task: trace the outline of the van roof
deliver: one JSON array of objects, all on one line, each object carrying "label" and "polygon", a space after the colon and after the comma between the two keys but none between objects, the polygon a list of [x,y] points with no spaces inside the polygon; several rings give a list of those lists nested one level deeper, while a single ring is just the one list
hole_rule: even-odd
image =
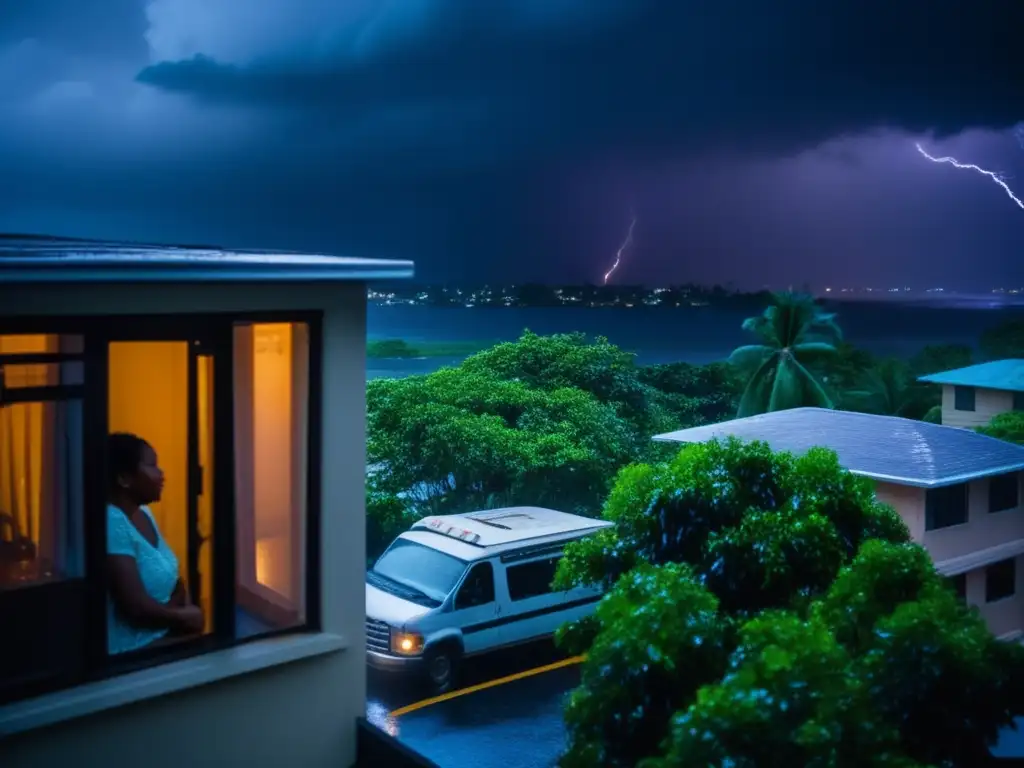
[{"label": "van roof", "polygon": [[525,545],[553,543],[611,526],[611,522],[539,507],[510,507],[453,515],[431,516],[416,522],[408,533],[403,536],[468,560],[490,556],[497,553],[520,549]]}]

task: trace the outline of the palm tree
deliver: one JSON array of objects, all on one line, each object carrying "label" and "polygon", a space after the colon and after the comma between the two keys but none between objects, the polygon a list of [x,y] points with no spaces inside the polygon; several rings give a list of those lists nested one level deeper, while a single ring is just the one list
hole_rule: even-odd
[{"label": "palm tree", "polygon": [[841,340],[842,334],[833,314],[823,313],[812,297],[806,294],[784,292],[772,294],[771,304],[761,315],[745,319],[742,328],[758,336],[760,343],[736,348],[730,357],[730,362],[749,374],[749,378],[740,400],[737,416],[741,417],[805,406],[832,408],[833,404],[822,385],[806,367],[817,356],[835,354],[835,342]]},{"label": "palm tree", "polygon": [[846,393],[844,403],[848,401],[852,409],[882,415],[916,418],[923,414],[928,406],[922,404],[907,365],[902,361],[890,358],[881,361],[866,372],[859,387]]}]

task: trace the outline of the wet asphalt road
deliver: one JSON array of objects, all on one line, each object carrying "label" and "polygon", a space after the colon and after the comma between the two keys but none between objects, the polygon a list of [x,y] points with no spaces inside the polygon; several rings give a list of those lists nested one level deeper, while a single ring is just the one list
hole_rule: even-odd
[{"label": "wet asphalt road", "polygon": [[[389,713],[430,697],[424,690],[369,669],[367,717],[369,721],[402,741],[443,768],[471,765],[475,768],[552,768],[565,745],[562,709],[565,697],[579,683],[579,665],[572,665],[503,683],[438,702],[394,718]],[[549,641],[490,656],[467,664],[463,669],[458,688],[462,689],[547,665],[565,658]],[[1021,758],[1007,765],[1024,765],[1024,719],[1019,719],[1017,731],[1005,730],[992,753],[1001,758]]]},{"label": "wet asphalt road", "polygon": [[[555,765],[565,741],[562,707],[565,696],[579,681],[579,667],[572,665],[526,677],[438,702],[394,718],[388,713],[428,697],[423,690],[369,669],[367,717],[370,722],[380,727],[443,768],[471,765],[477,768],[546,768]],[[549,642],[527,646],[467,663],[463,668],[458,689],[466,688],[565,659]]]}]

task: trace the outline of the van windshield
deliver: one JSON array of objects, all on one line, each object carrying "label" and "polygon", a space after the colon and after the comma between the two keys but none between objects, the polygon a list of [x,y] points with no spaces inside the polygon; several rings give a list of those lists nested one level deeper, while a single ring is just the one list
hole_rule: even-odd
[{"label": "van windshield", "polygon": [[425,595],[440,604],[453,589],[466,568],[466,563],[452,556],[409,540],[398,538],[372,567],[372,572],[398,584],[412,589]]}]

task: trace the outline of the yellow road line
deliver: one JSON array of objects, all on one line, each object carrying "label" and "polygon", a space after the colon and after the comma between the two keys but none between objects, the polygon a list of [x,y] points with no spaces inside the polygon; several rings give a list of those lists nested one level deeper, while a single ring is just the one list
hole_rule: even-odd
[{"label": "yellow road line", "polygon": [[396,718],[401,716],[441,702],[511,682],[580,663],[585,660],[586,656],[576,656],[570,658],[475,685],[423,700],[392,711],[388,716]]}]

